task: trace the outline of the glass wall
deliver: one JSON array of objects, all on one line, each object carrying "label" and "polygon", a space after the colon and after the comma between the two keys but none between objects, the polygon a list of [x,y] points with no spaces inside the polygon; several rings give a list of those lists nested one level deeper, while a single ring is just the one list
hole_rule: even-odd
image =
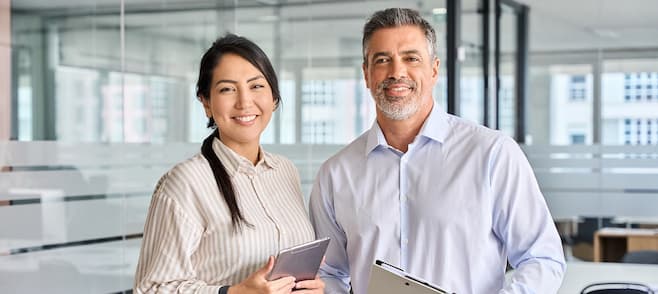
[{"label": "glass wall", "polygon": [[529,158],[551,211],[557,222],[563,224],[561,232],[568,248],[567,257],[593,261],[593,235],[600,227],[654,227],[658,225],[658,181],[658,155],[656,127],[658,110],[656,87],[658,68],[658,35],[655,29],[656,9],[654,3],[649,7],[637,4],[624,7],[597,2],[572,2],[561,6],[547,3],[533,3],[530,9],[529,95],[527,118],[529,140],[524,148]]},{"label": "glass wall", "polygon": [[[13,92],[19,117],[14,138],[24,141],[47,140],[96,142],[148,142],[199,141],[205,132],[202,120],[195,119],[201,113],[194,92],[199,57],[215,38],[228,31],[248,37],[260,45],[271,58],[282,80],[283,104],[263,138],[265,143],[299,143],[344,144],[369,127],[374,116],[373,105],[362,80],[360,43],[362,25],[370,13],[383,7],[401,6],[419,9],[436,26],[441,58],[445,53],[445,9],[442,1],[415,2],[393,1],[358,2],[290,1],[285,2],[237,1],[201,2],[171,1],[155,4],[148,1],[85,2],[81,5],[65,3],[46,5],[33,5],[28,1],[13,0],[12,5],[12,47],[14,51],[14,77],[18,83]],[[443,86],[439,86],[435,92],[440,105],[445,97]],[[350,114],[347,121],[337,113]]]},{"label": "glass wall", "polygon": [[[146,211],[157,179],[173,165],[198,152],[201,140],[208,134],[204,112],[194,93],[200,57],[217,37],[229,32],[245,36],[259,44],[271,59],[278,74],[283,102],[262,137],[266,150],[288,156],[299,168],[306,198],[319,163],[372,126],[375,114],[374,105],[364,82],[362,70],[361,31],[366,18],[375,11],[387,7],[408,7],[418,9],[436,27],[440,59],[445,58],[445,1],[274,1],[252,0],[188,1],[112,0],[68,1],[12,0],[6,14],[11,25],[3,25],[10,33],[11,61],[2,69],[11,79],[11,142],[0,141],[0,223],[13,225],[0,227],[0,293],[117,293],[131,289]],[[439,105],[445,105],[445,71],[441,70],[440,81],[433,92]]]},{"label": "glass wall", "polygon": [[656,145],[658,141],[658,59],[623,59],[611,58],[603,61],[602,86],[602,140],[604,144],[619,145]]}]

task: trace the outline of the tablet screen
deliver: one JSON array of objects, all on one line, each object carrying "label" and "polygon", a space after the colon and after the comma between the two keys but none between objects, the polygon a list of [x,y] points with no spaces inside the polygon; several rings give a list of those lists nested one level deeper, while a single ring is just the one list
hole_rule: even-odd
[{"label": "tablet screen", "polygon": [[329,243],[330,238],[325,238],[313,241],[285,249],[279,252],[272,270],[267,280],[274,280],[288,276],[296,277],[296,281],[300,281],[314,279],[317,274],[319,268]]}]

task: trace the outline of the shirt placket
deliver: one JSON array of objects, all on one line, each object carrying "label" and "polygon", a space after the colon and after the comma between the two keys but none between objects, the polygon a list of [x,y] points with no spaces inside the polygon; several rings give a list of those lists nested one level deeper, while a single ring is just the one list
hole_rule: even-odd
[{"label": "shirt placket", "polygon": [[408,198],[407,191],[408,193],[407,184],[407,166],[408,158],[407,154],[402,154],[399,161],[399,189],[400,193],[399,197],[400,221],[400,246],[401,250],[400,255],[400,264],[403,269],[407,268],[408,237]]},{"label": "shirt placket", "polygon": [[272,213],[267,202],[267,198],[260,187],[257,174],[255,168],[249,168],[245,174],[246,174],[249,179],[253,189],[260,204],[265,214],[274,226],[277,232],[277,251],[281,250],[281,244],[283,244],[282,235],[283,234],[280,226],[274,215]]}]

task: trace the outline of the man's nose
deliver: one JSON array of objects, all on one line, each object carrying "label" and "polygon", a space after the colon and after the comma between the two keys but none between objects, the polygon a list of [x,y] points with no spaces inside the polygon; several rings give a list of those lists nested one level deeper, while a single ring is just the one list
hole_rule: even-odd
[{"label": "man's nose", "polygon": [[391,60],[388,78],[401,79],[399,78],[407,77],[407,74],[406,67],[402,61],[393,59],[395,60]]}]

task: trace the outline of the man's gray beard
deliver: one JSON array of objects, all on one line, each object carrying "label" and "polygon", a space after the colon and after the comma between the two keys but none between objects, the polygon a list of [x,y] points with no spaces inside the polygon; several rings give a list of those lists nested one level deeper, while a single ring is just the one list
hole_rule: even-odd
[{"label": "man's gray beard", "polygon": [[[401,103],[392,102],[382,93],[376,99],[376,105],[379,110],[388,118],[392,120],[404,120],[412,116],[419,110],[420,106],[417,100],[412,97],[409,101],[405,101]],[[406,96],[403,100],[408,98]]]}]

